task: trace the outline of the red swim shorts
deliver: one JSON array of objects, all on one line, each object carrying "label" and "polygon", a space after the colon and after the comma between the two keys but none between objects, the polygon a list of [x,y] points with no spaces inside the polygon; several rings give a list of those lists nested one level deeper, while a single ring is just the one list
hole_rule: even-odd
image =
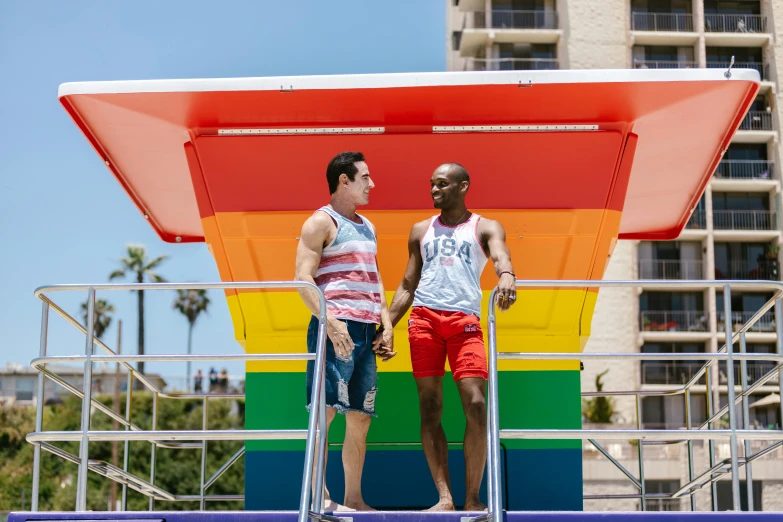
[{"label": "red swim shorts", "polygon": [[472,314],[468,315],[462,312],[440,311],[422,307],[414,307],[410,316],[408,329],[413,373],[415,378],[445,375],[445,363],[447,356],[454,380],[472,377],[487,379],[487,360],[479,318]]}]

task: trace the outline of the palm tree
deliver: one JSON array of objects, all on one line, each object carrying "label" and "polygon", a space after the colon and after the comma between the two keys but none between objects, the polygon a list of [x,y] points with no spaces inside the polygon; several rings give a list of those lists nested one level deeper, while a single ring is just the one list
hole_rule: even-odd
[{"label": "palm tree", "polygon": [[[181,290],[177,290],[178,295],[173,304],[173,308],[182,313],[187,319],[189,324],[187,350],[189,356],[192,352],[192,332],[196,321],[201,313],[207,311],[210,301],[207,295],[207,290],[203,289],[193,290]],[[186,382],[187,390],[190,391],[191,368],[191,362],[189,359],[186,364]]]},{"label": "palm tree", "polygon": [[[112,320],[111,314],[115,312],[115,307],[104,299],[96,299],[94,305],[94,334],[97,339],[102,339],[103,335],[110,325]],[[81,304],[81,313],[86,326],[88,319],[87,315],[88,311],[87,301]]]},{"label": "palm tree", "polygon": [[[114,271],[109,275],[109,279],[112,280],[128,276],[134,279],[136,283],[144,283],[145,280],[157,283],[166,281],[163,277],[153,272],[160,264],[169,257],[165,255],[159,256],[151,260],[147,258],[146,248],[142,245],[126,245],[127,255],[120,258],[121,268]],[[138,290],[138,355],[144,355],[144,290]],[[142,375],[144,372],[144,361],[138,362],[138,370]]]}]

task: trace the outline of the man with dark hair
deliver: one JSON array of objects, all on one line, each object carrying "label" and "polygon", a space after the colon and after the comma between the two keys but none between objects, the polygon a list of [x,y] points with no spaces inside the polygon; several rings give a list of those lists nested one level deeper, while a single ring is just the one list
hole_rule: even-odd
[{"label": "man with dark hair", "polygon": [[[451,510],[455,508],[450,486],[447,440],[441,423],[444,367],[447,358],[459,392],[466,419],[464,450],[466,465],[466,497],[463,510],[482,511],[487,508],[478,499],[486,458],[486,395],[487,363],[483,338],[479,321],[482,297],[480,277],[487,260],[491,258],[498,278],[497,306],[506,311],[516,300],[515,277],[502,225],[469,212],[464,201],[470,185],[469,173],[460,164],[448,163],[437,168],[431,176],[431,198],[441,214],[413,225],[408,241],[409,261],[403,277],[389,308],[392,326],[397,324],[413,304],[408,327],[413,374],[419,392],[422,446],[439,495],[439,502],[430,510]],[[381,355],[389,345],[381,338],[387,328],[384,323],[376,339],[376,348]]]},{"label": "man with dark hair", "polygon": [[[366,439],[371,417],[375,416],[376,378],[376,362],[373,344],[377,325],[382,324],[384,328],[380,343],[385,347],[392,346],[392,328],[382,282],[376,260],[377,247],[376,232],[372,224],[356,212],[356,207],[369,203],[369,192],[374,186],[364,156],[358,152],[343,152],[334,157],[328,165],[326,175],[331,197],[329,205],[320,208],[304,222],[296,257],[296,279],[318,285],[327,300],[326,385],[326,411],[327,433],[336,413],[346,414],[346,431],[342,454],[345,477],[344,507],[356,510],[369,510],[362,497],[361,480],[366,448]],[[316,349],[319,303],[317,294],[309,289],[299,291],[312,315],[307,334],[308,351],[314,353]],[[311,398],[314,364],[312,360],[307,363],[307,402]],[[331,500],[325,487],[325,510],[332,511],[345,509]],[[389,348],[377,350],[384,360],[394,356]]]}]

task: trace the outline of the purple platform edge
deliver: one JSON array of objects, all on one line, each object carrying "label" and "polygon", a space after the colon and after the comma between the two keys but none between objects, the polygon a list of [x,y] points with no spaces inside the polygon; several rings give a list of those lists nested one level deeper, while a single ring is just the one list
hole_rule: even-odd
[{"label": "purple platform edge", "polygon": [[[190,522],[296,522],[298,513],[290,511],[265,512],[261,511],[228,511],[194,512],[181,511],[171,512],[141,512],[15,512],[9,514],[8,522],[50,521],[71,521],[88,522],[97,521]],[[783,512],[507,512],[504,519],[508,522],[623,522],[633,518],[640,522],[728,522],[783,522]],[[472,515],[464,512],[436,513],[393,511],[388,512],[338,513],[345,517],[350,517],[356,522],[458,522],[463,517]]]}]

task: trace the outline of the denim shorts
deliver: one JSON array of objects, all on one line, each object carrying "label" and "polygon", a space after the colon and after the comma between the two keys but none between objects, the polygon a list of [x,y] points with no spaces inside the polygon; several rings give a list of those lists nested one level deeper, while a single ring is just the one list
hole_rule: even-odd
[{"label": "denim shorts", "polygon": [[[371,416],[377,416],[375,412],[375,401],[377,389],[376,356],[372,349],[372,343],[375,337],[377,324],[343,320],[347,326],[349,334],[354,344],[354,350],[347,359],[337,358],[331,340],[326,336],[326,363],[325,370],[326,406],[334,408],[340,413],[344,414],[349,411],[356,411]],[[315,353],[316,349],[318,329],[318,319],[313,316],[308,326],[307,339],[308,352]],[[309,411],[312,389],[314,361],[308,361],[306,376],[307,381],[306,392],[306,403]]]}]

